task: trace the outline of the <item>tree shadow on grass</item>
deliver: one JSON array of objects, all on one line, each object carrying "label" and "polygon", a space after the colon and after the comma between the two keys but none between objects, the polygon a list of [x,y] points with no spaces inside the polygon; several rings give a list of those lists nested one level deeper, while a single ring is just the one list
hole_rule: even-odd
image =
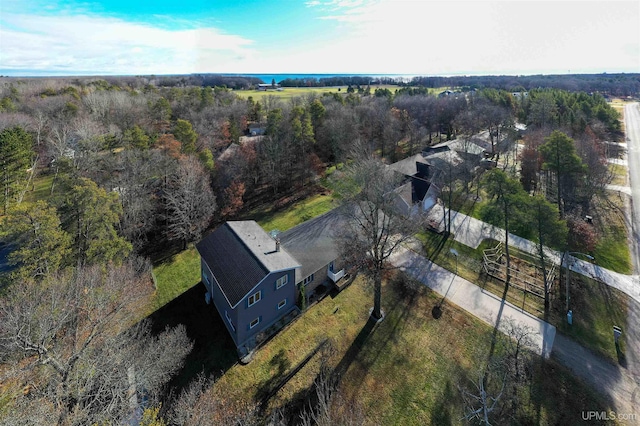
[{"label": "tree shadow on grass", "polygon": [[328,340],[324,340],[317,345],[311,352],[292,369],[287,371],[290,366],[290,362],[284,353],[284,349],[280,351],[270,360],[269,364],[277,368],[276,373],[260,385],[256,393],[256,402],[258,403],[260,415],[264,415],[270,399],[292,379],[301,370],[309,363],[313,357],[327,345]]},{"label": "tree shadow on grass", "polygon": [[437,259],[449,238],[450,234],[445,233],[441,234],[431,232],[427,234],[427,242],[428,243],[424,244],[425,256],[428,260],[434,261]]},{"label": "tree shadow on grass", "polygon": [[431,420],[430,424],[434,426],[444,426],[453,424],[452,414],[456,412],[456,405],[460,404],[459,392],[453,388],[450,380],[447,380],[444,390],[440,394],[436,403],[431,413]]},{"label": "tree shadow on grass", "polygon": [[344,375],[349,367],[358,356],[358,355],[369,339],[377,324],[370,316],[367,321],[359,333],[335,368],[333,372],[334,375],[339,382]]},{"label": "tree shadow on grass", "polygon": [[[385,317],[381,323],[377,323],[369,317],[361,330],[332,372],[335,381],[338,385],[355,361],[359,374],[349,375],[350,387],[356,389],[364,379],[381,354],[388,349],[388,345],[397,341],[406,324],[419,293],[419,291],[412,291],[402,287],[391,280],[385,288],[386,292],[395,292],[394,296],[386,300],[383,306]],[[399,273],[395,280],[409,279]],[[404,363],[404,359],[396,359],[396,363]]]},{"label": "tree shadow on grass", "polygon": [[235,346],[223,322],[214,306],[205,304],[205,294],[206,290],[203,284],[199,283],[159,309],[149,316],[153,334],[159,334],[168,327],[174,327],[181,324],[185,326],[188,337],[194,344],[193,348],[186,358],[182,367],[170,382],[167,388],[167,395],[171,392],[178,394],[190,384],[201,373],[208,377],[219,377],[239,361]]}]

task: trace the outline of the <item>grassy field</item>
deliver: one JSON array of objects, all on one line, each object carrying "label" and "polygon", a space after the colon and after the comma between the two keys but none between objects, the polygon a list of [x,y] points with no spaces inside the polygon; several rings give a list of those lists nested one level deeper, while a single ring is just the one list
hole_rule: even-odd
[{"label": "grassy field", "polygon": [[270,91],[248,90],[236,90],[234,93],[244,98],[253,97],[254,101],[258,101],[270,96],[273,96],[284,100],[306,95],[312,93],[321,96],[326,93],[335,93],[346,94],[347,86],[342,86],[340,87],[329,87],[307,88],[304,87],[300,88],[285,88],[281,91]]},{"label": "grassy field", "polygon": [[[552,291],[549,322],[584,346],[600,354],[613,362],[617,362],[617,354],[611,340],[612,325],[626,324],[628,297],[622,293],[606,285],[576,274],[571,274],[571,305],[574,311],[574,323],[571,327],[567,325],[565,296],[566,292],[564,277],[561,282],[558,275]],[[450,238],[443,241],[441,236],[433,233],[424,233],[419,236],[424,245],[427,257],[449,270],[455,272],[457,267],[459,275],[501,298],[504,293],[505,286],[503,282],[480,273],[482,269],[482,250],[496,245],[496,241],[486,240],[475,250],[457,242]],[[544,320],[544,303],[542,299],[510,286],[505,300]],[[457,264],[455,256],[449,254],[452,248],[458,251]],[[518,250],[512,250],[512,256],[518,256]]]},{"label": "grassy field", "polygon": [[627,231],[624,218],[624,206],[622,198],[615,193],[610,193],[606,199],[596,198],[593,203],[593,213],[594,223],[600,237],[599,241],[593,253],[591,253],[595,258],[598,265],[614,271],[626,274],[630,274],[632,270],[629,247],[627,240]]},{"label": "grassy field", "polygon": [[41,200],[46,200],[50,197],[51,193],[51,187],[54,177],[53,173],[42,174],[42,173],[35,177],[32,183],[30,190],[25,193],[24,202],[28,202],[32,203]]},{"label": "grassy field", "polygon": [[337,202],[331,195],[317,194],[293,204],[285,209],[274,211],[272,209],[266,210],[260,210],[252,212],[250,216],[256,220],[262,228],[269,232],[276,229],[280,231],[284,231],[313,218],[325,213],[337,207]]},{"label": "grassy field", "polygon": [[200,282],[200,257],[194,246],[173,256],[154,268],[153,271],[156,283],[156,292],[152,301],[151,312],[155,311],[159,308]]},{"label": "grassy field", "polygon": [[628,182],[627,181],[627,168],[624,166],[616,164],[609,164],[608,167],[611,172],[613,177],[611,183],[612,185],[627,186]]},{"label": "grassy field", "polygon": [[624,109],[627,103],[627,101],[617,98],[616,98],[611,101],[611,105],[620,115],[621,128],[624,133],[625,130],[624,113]]},{"label": "grassy field", "polygon": [[557,327],[560,332],[569,336],[577,342],[615,363],[619,362],[618,355],[613,341],[612,328],[615,324],[624,328],[627,320],[628,305],[629,301],[627,296],[615,289],[586,277],[574,273],[570,274],[570,305],[573,315],[573,325],[568,325],[566,315],[565,281],[564,276],[556,296],[552,302],[551,321]]},{"label": "grassy field", "polygon": [[[341,373],[340,393],[348,403],[344,409],[361,407],[366,418],[362,424],[416,425],[461,423],[463,402],[458,386],[468,387],[487,358],[492,329],[455,307],[445,304],[443,316],[435,321],[430,311],[441,298],[421,286],[416,292],[406,291],[399,280],[387,281],[383,288],[383,306],[387,315],[383,322],[375,326],[368,321],[368,309],[372,301],[372,289],[358,278],[352,285],[334,298],[328,297],[311,308],[259,350],[251,363],[244,366],[235,363],[235,350],[215,309],[203,303],[204,288],[200,285],[190,290],[152,316],[157,330],[161,330],[167,325],[184,323],[195,346],[180,376],[172,384],[180,389],[201,372],[214,375],[217,379],[206,398],[233,399],[236,405],[259,405],[280,379],[295,368],[326,338],[330,341],[331,350],[324,353],[325,364],[335,372]],[[530,385],[520,388],[518,422],[525,424],[572,424],[577,422],[582,410],[606,410],[608,404],[552,361],[534,366],[534,377]],[[321,357],[318,353],[262,406],[266,412],[283,405],[301,403],[318,373]]]},{"label": "grassy field", "polygon": [[[337,93],[346,95],[348,86],[335,86],[331,87],[286,87],[281,91],[269,91],[247,90],[236,90],[234,93],[244,98],[253,97],[254,101],[259,101],[266,97],[273,96],[284,100],[306,95],[311,94],[315,94],[321,96],[326,93]],[[396,85],[375,85],[371,87],[372,95],[375,89],[382,88],[389,89],[392,93],[401,87]],[[435,88],[429,89],[429,93],[436,94],[448,88]]]}]

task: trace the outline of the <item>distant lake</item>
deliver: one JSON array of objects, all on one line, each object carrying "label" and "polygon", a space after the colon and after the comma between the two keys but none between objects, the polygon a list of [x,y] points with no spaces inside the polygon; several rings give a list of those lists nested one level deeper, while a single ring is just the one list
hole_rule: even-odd
[{"label": "distant lake", "polygon": [[401,74],[245,74],[241,73],[235,74],[225,74],[220,75],[227,76],[238,76],[255,77],[260,79],[265,83],[271,83],[273,79],[278,83],[286,79],[310,79],[312,78],[318,80],[322,78],[339,77],[356,77],[365,76],[373,78],[371,79],[382,78],[389,78],[409,80],[417,75]]}]

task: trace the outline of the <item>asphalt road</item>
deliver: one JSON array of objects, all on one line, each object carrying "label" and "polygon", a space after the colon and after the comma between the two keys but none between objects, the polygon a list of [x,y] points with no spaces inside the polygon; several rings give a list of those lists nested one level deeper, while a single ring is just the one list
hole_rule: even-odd
[{"label": "asphalt road", "polygon": [[631,103],[625,106],[625,125],[628,149],[627,150],[629,175],[632,199],[632,258],[633,266],[636,272],[640,272],[640,168],[640,104],[636,103]]}]

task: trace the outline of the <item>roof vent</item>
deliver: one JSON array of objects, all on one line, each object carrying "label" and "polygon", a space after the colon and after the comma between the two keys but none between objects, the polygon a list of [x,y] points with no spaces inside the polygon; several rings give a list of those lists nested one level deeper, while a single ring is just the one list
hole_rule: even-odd
[{"label": "roof vent", "polygon": [[269,234],[275,241],[275,252],[279,252],[280,250],[280,240],[278,236],[280,233],[280,231],[276,229],[272,230]]}]

